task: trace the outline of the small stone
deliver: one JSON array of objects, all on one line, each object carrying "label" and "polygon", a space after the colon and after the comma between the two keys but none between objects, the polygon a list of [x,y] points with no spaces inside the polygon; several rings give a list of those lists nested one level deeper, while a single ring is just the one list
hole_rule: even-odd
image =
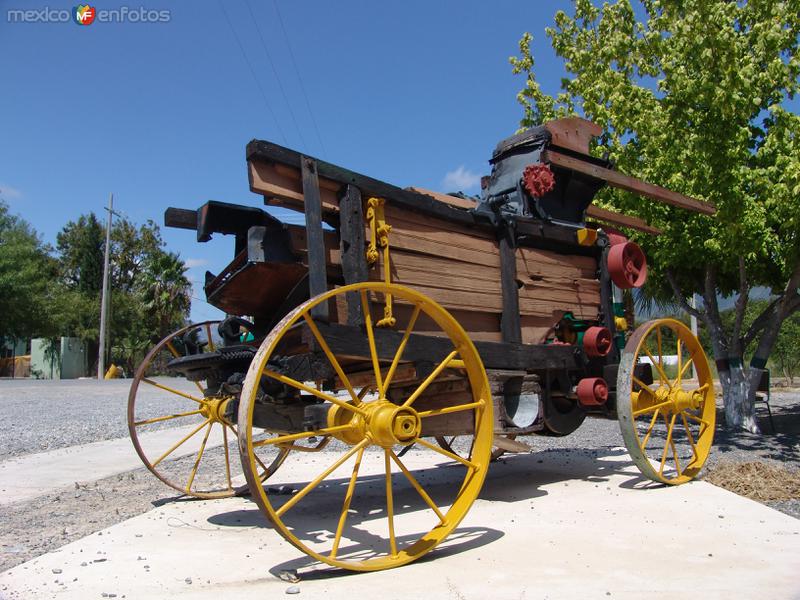
[{"label": "small stone", "polygon": [[98,563],[107,561],[107,558],[99,558],[97,559],[96,559],[92,562]]},{"label": "small stone", "polygon": [[192,579],[190,577],[186,577],[185,579],[185,583],[188,584],[192,584]]},{"label": "small stone", "polygon": [[297,583],[301,581],[298,575],[296,570],[283,570],[278,573],[278,578],[284,581],[292,583]]},{"label": "small stone", "polygon": [[83,567],[87,566],[88,563],[87,562],[83,562],[79,565]]},{"label": "small stone", "polygon": [[55,574],[60,574],[63,572],[62,569],[58,568],[54,568],[53,570],[52,568],[52,573]]},{"label": "small stone", "polygon": [[299,594],[300,590],[299,586],[290,586],[290,587],[286,589],[286,594]]},{"label": "small stone", "polygon": [[724,519],[725,518],[724,515],[718,515],[719,520],[720,519]]}]

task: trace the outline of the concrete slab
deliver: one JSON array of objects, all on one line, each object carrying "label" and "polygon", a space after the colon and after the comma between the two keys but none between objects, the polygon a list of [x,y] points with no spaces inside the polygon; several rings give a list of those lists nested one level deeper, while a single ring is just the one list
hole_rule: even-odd
[{"label": "concrete slab", "polygon": [[[141,460],[134,450],[131,439],[125,438],[91,443],[35,454],[26,455],[0,462],[0,506],[36,497],[49,492],[73,487],[75,483],[83,484],[142,467]],[[168,449],[171,445],[193,430],[195,425],[185,427],[166,429],[142,434],[143,447]],[[169,458],[176,458],[197,452],[202,442],[203,435],[195,435],[178,448]],[[222,444],[221,428],[217,427],[212,430],[207,446],[209,448]]]},{"label": "concrete slab", "polygon": [[[451,538],[421,560],[395,570],[360,574],[339,571],[311,561],[264,524],[261,514],[248,499],[174,502],[0,574],[0,596],[10,599],[35,598],[136,598],[259,599],[282,596],[292,584],[276,578],[281,570],[299,569],[301,596],[343,599],[378,597],[382,599],[437,598],[473,599],[500,598],[670,598],[689,595],[702,598],[799,598],[800,594],[800,521],[700,481],[675,488],[651,486],[642,482],[623,449],[603,454],[574,451],[549,452],[513,457],[492,466],[480,498]],[[322,492],[320,502],[305,514],[307,530],[317,534],[328,527],[321,518],[341,506],[341,484]],[[455,471],[448,466],[416,473],[429,486],[453,484]],[[275,480],[289,482],[305,473],[280,469]],[[308,469],[317,462],[307,458]],[[409,465],[416,462],[409,452]]]}]

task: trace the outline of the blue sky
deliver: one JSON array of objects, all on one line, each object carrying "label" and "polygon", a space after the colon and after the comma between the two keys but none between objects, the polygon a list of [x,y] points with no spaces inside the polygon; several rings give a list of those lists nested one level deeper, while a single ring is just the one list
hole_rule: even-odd
[{"label": "blue sky", "polygon": [[[522,112],[514,97],[525,82],[512,74],[508,60],[524,31],[533,32],[538,77],[548,91],[555,91],[562,71],[543,33],[558,9],[569,9],[570,2],[293,2],[266,0],[229,0],[222,10],[217,0],[190,2],[144,1],[126,6],[170,11],[170,22],[153,24],[8,23],[8,9],[72,9],[72,2],[0,0],[0,195],[51,244],[64,223],[92,210],[101,216],[110,191],[115,194],[115,207],[135,222],[152,219],[161,224],[166,206],[195,208],[210,199],[261,206],[261,197],[248,192],[244,145],[252,138],[267,139],[401,186],[416,185],[449,192],[476,183],[496,142],[515,131]],[[169,249],[179,252],[191,267],[189,275],[198,284],[207,268],[216,274],[232,257],[233,239],[220,237],[199,245],[191,231],[162,229]],[[216,310],[196,298],[191,315],[197,320],[218,315]],[[97,10],[120,8],[121,2],[93,4]],[[289,36],[291,52],[278,13]],[[302,84],[292,64],[293,53]],[[194,296],[204,297],[199,284]]]}]

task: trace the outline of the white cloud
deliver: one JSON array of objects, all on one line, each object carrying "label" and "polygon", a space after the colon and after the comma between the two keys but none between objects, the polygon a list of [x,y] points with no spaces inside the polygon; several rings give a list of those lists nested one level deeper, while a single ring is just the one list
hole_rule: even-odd
[{"label": "white cloud", "polygon": [[467,191],[479,185],[481,176],[482,175],[471,172],[462,165],[453,171],[447,172],[443,180],[443,187],[446,192],[463,191]]},{"label": "white cloud", "polygon": [[0,198],[11,199],[19,199],[23,195],[21,191],[9,185],[4,184],[0,182]]},{"label": "white cloud", "polygon": [[208,265],[208,261],[206,259],[196,258],[187,258],[184,262],[187,268],[191,269],[192,268],[200,267]]}]

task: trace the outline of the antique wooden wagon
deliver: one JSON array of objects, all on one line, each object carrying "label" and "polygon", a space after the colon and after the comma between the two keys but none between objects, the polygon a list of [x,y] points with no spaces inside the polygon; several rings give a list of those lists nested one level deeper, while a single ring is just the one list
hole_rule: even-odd
[{"label": "antique wooden wagon", "polygon": [[[161,340],[141,365],[130,391],[129,422],[133,442],[147,468],[174,489],[198,497],[222,497],[248,490],[275,528],[288,540],[319,561],[358,571],[399,566],[428,552],[456,528],[478,495],[491,460],[506,452],[530,452],[520,435],[569,435],[588,417],[618,418],[627,449],[644,476],[669,485],[691,480],[702,467],[712,442],[715,418],[714,393],[708,363],[700,345],[685,326],[672,319],[651,320],[629,333],[622,292],[645,283],[646,257],[617,227],[656,236],[659,232],[638,219],[593,207],[594,194],[608,184],[693,211],[713,214],[714,206],[626,176],[589,154],[589,142],[599,128],[582,119],[562,119],[509,138],[497,146],[479,199],[393,186],[268,142],[252,141],[247,147],[250,188],[268,204],[304,212],[305,226],[284,224],[260,209],[211,201],[196,210],[168,208],[165,225],[195,230],[201,243],[218,234],[235,236],[234,259],[220,274],[206,273],[207,300],[230,315],[224,321],[193,324]],[[246,486],[231,459],[233,441],[237,442]],[[444,463],[446,477],[432,477],[430,467]],[[288,474],[281,486],[268,477]]]}]

